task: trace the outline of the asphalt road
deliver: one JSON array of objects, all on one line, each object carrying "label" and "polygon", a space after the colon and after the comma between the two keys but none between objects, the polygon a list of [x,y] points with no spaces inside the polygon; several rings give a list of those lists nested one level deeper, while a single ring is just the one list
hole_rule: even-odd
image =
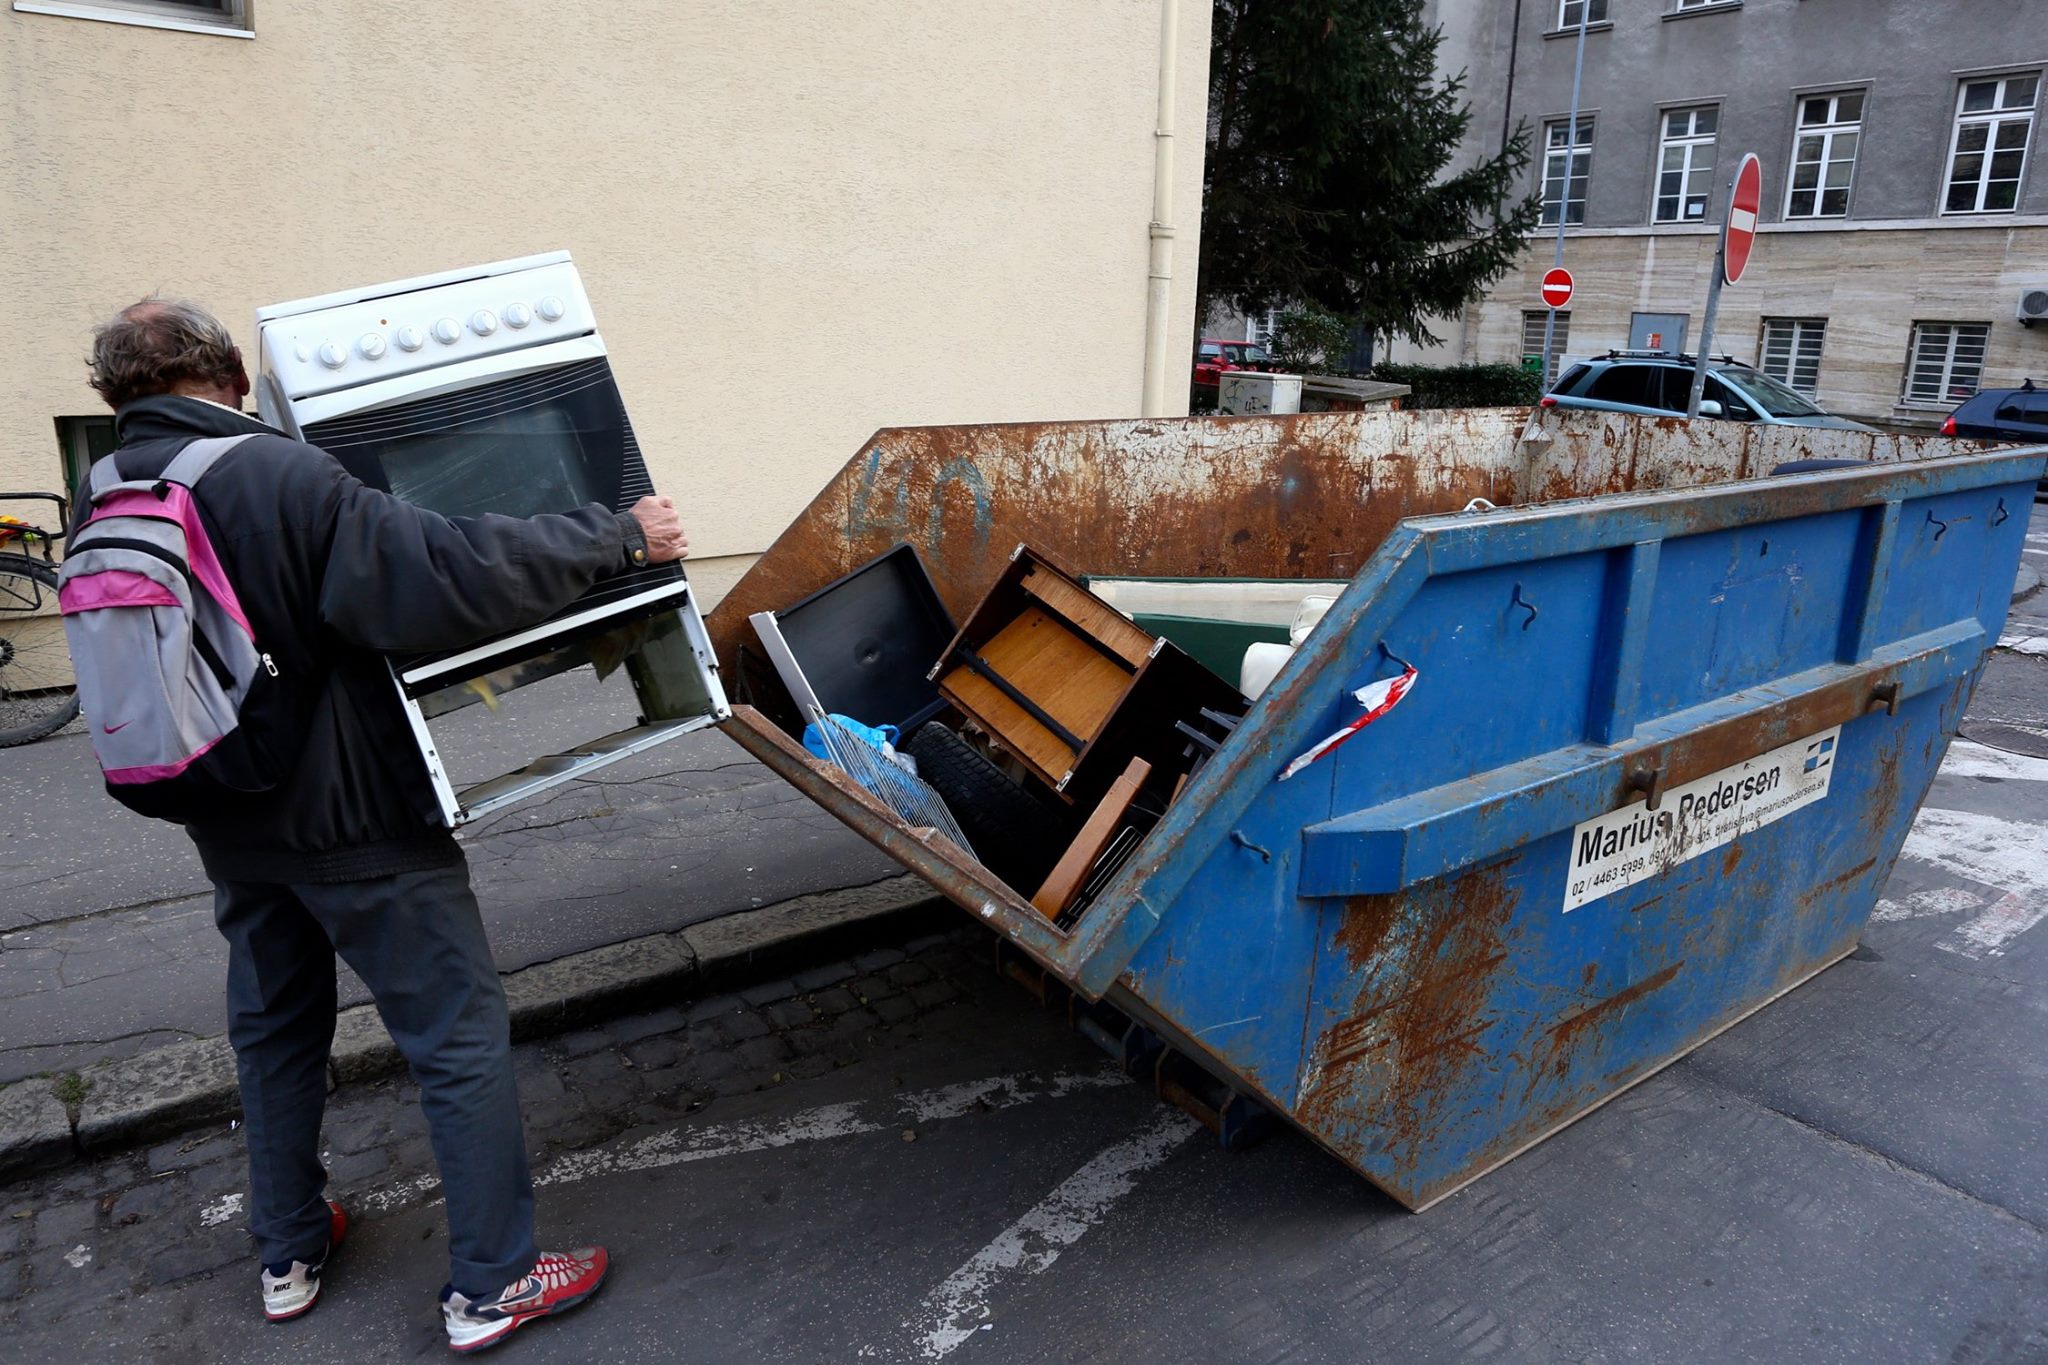
[{"label": "asphalt road", "polygon": [[[1963,745],[1938,783],[1929,814],[1958,819],[1991,807],[2028,830],[2026,846],[1985,851],[1952,832],[1912,845],[1860,951],[1668,1069],[1422,1215],[1406,1213],[1292,1131],[1236,1155],[1135,1084],[990,967],[980,929],[840,970],[521,1051],[546,1240],[611,1247],[615,1277],[590,1307],[520,1331],[499,1358],[532,1361],[1721,1361],[2027,1361],[2048,1358],[2047,931],[2032,931],[2048,908],[2048,764]],[[335,1191],[362,1215],[313,1316],[284,1328],[257,1319],[255,1269],[232,1225],[241,1208],[233,1135],[194,1139],[9,1190],[7,1222],[31,1249],[0,1266],[27,1289],[1,1311],[14,1358],[344,1362],[443,1358],[433,1302],[446,1255],[424,1146],[404,1089],[339,1095],[328,1128]],[[2006,858],[1962,876],[1961,856]]]}]

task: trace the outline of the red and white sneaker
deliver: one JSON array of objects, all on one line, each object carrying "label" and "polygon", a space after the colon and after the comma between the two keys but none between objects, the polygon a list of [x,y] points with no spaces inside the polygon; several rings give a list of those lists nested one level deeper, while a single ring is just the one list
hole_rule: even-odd
[{"label": "red and white sneaker", "polygon": [[581,1304],[599,1289],[608,1272],[608,1257],[604,1248],[583,1248],[568,1252],[541,1252],[532,1271],[491,1296],[471,1300],[448,1286],[442,1291],[441,1301],[451,1349],[459,1353],[475,1352],[496,1344],[527,1320],[564,1312]]},{"label": "red and white sneaker", "polygon": [[321,1273],[326,1261],[344,1240],[350,1220],[342,1206],[333,1200],[327,1200],[330,1216],[330,1239],[327,1247],[316,1261],[310,1263],[295,1261],[276,1269],[265,1265],[261,1276],[264,1315],[272,1323],[288,1321],[304,1314],[314,1306],[321,1292]]}]

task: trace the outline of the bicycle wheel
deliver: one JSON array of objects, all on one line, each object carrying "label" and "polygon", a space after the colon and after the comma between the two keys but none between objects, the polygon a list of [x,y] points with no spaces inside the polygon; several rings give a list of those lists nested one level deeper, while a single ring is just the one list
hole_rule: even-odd
[{"label": "bicycle wheel", "polygon": [[0,556],[0,747],[18,745],[46,736],[70,722],[79,712],[66,640],[57,608],[57,574],[53,566],[25,558]]}]

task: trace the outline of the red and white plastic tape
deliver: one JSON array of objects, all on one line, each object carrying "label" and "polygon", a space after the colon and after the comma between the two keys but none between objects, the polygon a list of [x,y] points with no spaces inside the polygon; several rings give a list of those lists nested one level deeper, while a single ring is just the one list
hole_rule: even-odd
[{"label": "red and white plastic tape", "polygon": [[1326,737],[1290,762],[1277,779],[1285,781],[1336,749],[1373,722],[1393,709],[1411,689],[1418,675],[1417,670],[1409,664],[1400,675],[1376,681],[1358,689],[1352,695],[1355,701],[1364,708],[1364,714],[1344,727]]}]

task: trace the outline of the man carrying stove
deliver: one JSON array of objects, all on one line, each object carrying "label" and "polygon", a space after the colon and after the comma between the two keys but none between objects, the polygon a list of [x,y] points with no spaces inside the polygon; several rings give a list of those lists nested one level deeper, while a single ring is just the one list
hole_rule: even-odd
[{"label": "man carrying stove", "polygon": [[123,482],[160,480],[178,453],[200,438],[245,436],[193,483],[190,499],[242,611],[291,722],[260,738],[297,756],[271,791],[172,815],[187,827],[216,890],[215,919],[229,946],[227,1001],[250,1163],[249,1225],[261,1259],[263,1312],[273,1322],[299,1317],[318,1301],[323,1267],[348,1227],[342,1208],[326,1198],[319,1139],[336,1014],[336,954],[360,976],[418,1083],[446,1198],[451,1272],[440,1297],[451,1348],[465,1353],[495,1344],[524,1322],[578,1305],[598,1289],[609,1268],[604,1249],[538,1252],[533,1235],[534,1202],[510,1052],[507,1006],[460,848],[439,819],[429,780],[381,656],[459,647],[541,622],[613,572],[684,557],[688,539],[669,499],[645,497],[626,515],[598,505],[533,518],[440,516],[363,485],[329,456],[240,412],[251,386],[240,353],[221,323],[192,305],[147,298],[95,332],[90,383],[115,411],[120,447],[107,458]]}]

